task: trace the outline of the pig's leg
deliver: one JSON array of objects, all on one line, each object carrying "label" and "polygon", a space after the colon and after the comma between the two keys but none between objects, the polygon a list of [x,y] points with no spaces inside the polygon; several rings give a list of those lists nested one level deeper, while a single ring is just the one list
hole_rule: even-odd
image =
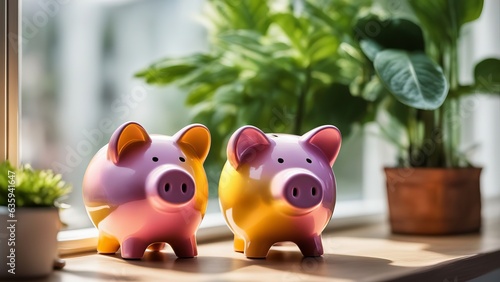
[{"label": "pig's leg", "polygon": [[116,253],[120,246],[118,240],[112,236],[108,235],[104,232],[100,230],[98,240],[97,249],[98,253],[105,254],[112,254]]},{"label": "pig's leg", "polygon": [[261,240],[249,239],[246,241],[244,254],[249,258],[264,258],[266,257],[269,250],[274,243],[275,242],[269,242],[265,240]]},{"label": "pig's leg", "polygon": [[177,257],[182,258],[191,258],[197,256],[197,248],[195,236],[193,235],[192,237],[179,239],[174,241],[170,241],[169,243]]},{"label": "pig's leg", "polygon": [[143,256],[145,251],[149,244],[149,242],[145,242],[145,241],[135,237],[131,237],[123,241],[121,248],[121,254],[122,258],[127,259],[141,259]]},{"label": "pig's leg", "polygon": [[150,245],[147,249],[151,251],[160,251],[164,249],[165,245],[165,243],[154,243]]},{"label": "pig's leg", "polygon": [[321,238],[319,235],[316,235],[297,242],[296,243],[299,248],[304,256],[309,257],[315,257],[323,255],[323,248]]},{"label": "pig's leg", "polygon": [[242,238],[235,234],[234,237],[234,249],[236,252],[240,252],[243,253],[245,248],[245,242]]}]

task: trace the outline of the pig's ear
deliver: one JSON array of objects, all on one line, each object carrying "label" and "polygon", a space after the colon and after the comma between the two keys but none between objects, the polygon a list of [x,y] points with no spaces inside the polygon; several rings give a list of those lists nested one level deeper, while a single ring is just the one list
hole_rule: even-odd
[{"label": "pig's ear", "polygon": [[192,151],[197,158],[204,162],[208,154],[210,149],[211,139],[210,133],[207,127],[201,124],[193,124],[185,127],[178,132],[174,137],[176,143],[184,150]]},{"label": "pig's ear", "polygon": [[316,128],[308,132],[301,136],[301,142],[306,144],[311,145],[317,148],[324,154],[328,161],[332,167],[338,155],[341,145],[341,141],[342,139],[341,134],[337,127],[330,125],[325,125]]},{"label": "pig's ear", "polygon": [[227,149],[227,156],[230,163],[234,168],[238,168],[240,164],[251,161],[255,157],[258,152],[263,150],[270,146],[270,142],[267,136],[259,129],[253,126],[243,126],[236,131],[231,137],[228,144]]},{"label": "pig's ear", "polygon": [[119,162],[120,157],[132,144],[143,143],[151,143],[151,139],[145,129],[139,124],[135,122],[127,122],[119,127],[113,134],[110,140],[108,147],[108,158],[115,164]]}]

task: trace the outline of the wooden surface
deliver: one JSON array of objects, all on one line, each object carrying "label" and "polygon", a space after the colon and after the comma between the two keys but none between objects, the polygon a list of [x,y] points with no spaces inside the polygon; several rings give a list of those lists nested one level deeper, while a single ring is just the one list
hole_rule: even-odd
[{"label": "wooden surface", "polygon": [[232,252],[232,241],[226,241],[203,244],[199,246],[199,257],[192,259],[176,259],[170,248],[158,253],[147,253],[144,259],[137,261],[123,260],[117,255],[111,256],[87,254],[65,258],[68,265],[61,271],[56,271],[47,281],[231,281],[380,281],[384,280],[419,281],[465,281],[500,267],[500,206],[490,206],[487,211],[483,211],[484,222],[481,233],[441,237],[410,236],[390,234],[388,226],[384,223],[332,232],[323,236],[325,255],[319,258],[303,258],[295,245],[288,244],[273,247],[265,260],[248,260],[240,253]]}]

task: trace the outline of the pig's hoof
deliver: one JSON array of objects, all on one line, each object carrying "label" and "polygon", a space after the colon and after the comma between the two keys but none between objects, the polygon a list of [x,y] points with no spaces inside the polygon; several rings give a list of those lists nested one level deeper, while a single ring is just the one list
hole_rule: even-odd
[{"label": "pig's hoof", "polygon": [[141,257],[122,257],[123,259],[128,260],[140,260],[143,258]]},{"label": "pig's hoof", "polygon": [[149,245],[147,249],[151,251],[160,251],[164,249],[166,244],[164,243],[154,243],[150,245]]},{"label": "pig's hoof", "polygon": [[54,259],[53,265],[53,269],[58,270],[59,270],[63,269],[66,264],[66,261],[59,258],[55,258],[57,259]]},{"label": "pig's hoof", "polygon": [[266,259],[266,256],[247,256],[248,259],[252,259],[259,260]]}]

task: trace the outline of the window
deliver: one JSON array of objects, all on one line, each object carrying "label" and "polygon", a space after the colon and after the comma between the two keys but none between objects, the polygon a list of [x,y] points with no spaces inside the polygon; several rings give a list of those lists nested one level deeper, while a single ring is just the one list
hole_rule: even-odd
[{"label": "window", "polygon": [[[23,1],[21,15],[22,36],[21,85],[20,92],[21,99],[20,162],[32,164],[36,168],[51,168],[63,174],[65,179],[74,185],[74,189],[68,202],[72,207],[62,213],[63,221],[68,223],[70,229],[90,227],[91,223],[86,215],[81,197],[81,184],[87,164],[98,149],[108,142],[110,135],[119,124],[129,120],[139,121],[150,133],[172,134],[191,121],[184,103],[185,93],[173,87],[153,87],[133,78],[134,73],[149,63],[166,56],[181,56],[208,49],[207,32],[197,17],[202,11],[204,0],[188,1],[126,1],[122,0],[92,1]],[[344,140],[342,152],[335,166],[339,191],[338,200],[375,199],[378,207],[383,207],[383,165],[390,165],[394,152],[381,140],[368,134],[361,139],[361,134]],[[476,103],[469,116],[463,117],[465,126],[465,143],[469,145],[481,142],[482,146],[472,157],[476,164],[487,166],[483,176],[486,195],[498,194],[494,184],[499,182],[499,175],[494,175],[500,166],[499,159],[500,153],[497,144],[500,137],[500,129],[494,122],[499,119],[499,98],[485,95],[468,98]],[[497,48],[499,37],[490,35],[500,30],[493,11],[499,10],[485,8],[482,19],[468,28],[462,52],[463,64],[471,64],[486,55],[500,55]],[[15,100],[10,99],[8,110],[0,129],[10,138],[16,135],[15,119],[9,117],[17,107]],[[217,188],[218,171],[208,171],[212,197]],[[15,152],[17,143],[3,137],[2,149],[9,141],[10,152],[3,150],[3,154]],[[479,46],[474,45],[478,36],[492,39],[491,44]],[[219,213],[217,200],[211,202],[208,212]],[[9,82],[9,87],[16,87],[15,79]],[[492,1],[486,1],[488,5],[497,5]],[[462,74],[464,80],[472,74]]]},{"label": "window", "polygon": [[[149,133],[172,134],[190,122],[188,111],[184,105],[185,94],[173,87],[160,87],[150,86],[133,77],[135,72],[161,57],[186,55],[207,50],[208,46],[206,29],[196,18],[202,11],[204,1],[62,1],[42,2],[24,1],[22,7],[22,46],[21,123],[21,162],[30,163],[36,168],[51,168],[63,174],[65,179],[75,187],[68,201],[72,208],[62,212],[61,216],[71,229],[92,226],[85,212],[81,195],[81,183],[88,163],[97,150],[107,143],[112,132],[122,123],[129,120],[139,121]],[[364,146],[361,140],[344,145],[343,150],[351,150],[353,154],[341,154],[338,167],[338,183],[340,199],[359,199],[362,195],[362,157],[355,153]],[[211,196],[215,196],[220,171],[208,170]],[[217,200],[209,204],[208,213],[219,211]]]},{"label": "window", "polygon": [[134,120],[142,124],[149,133],[172,134],[190,122],[183,100],[183,93],[173,88],[167,89],[149,86],[134,78],[134,73],[159,57],[184,55],[205,49],[204,30],[192,17],[200,11],[202,1],[57,1],[48,2],[24,1],[22,13],[23,23],[22,84],[22,107],[21,160],[36,167],[53,169],[63,174],[66,180],[74,185],[74,189],[68,201],[72,208],[62,212],[62,218],[73,228],[92,226],[85,212],[81,195],[81,184],[87,165],[97,150],[107,143],[114,130],[125,121]]}]

